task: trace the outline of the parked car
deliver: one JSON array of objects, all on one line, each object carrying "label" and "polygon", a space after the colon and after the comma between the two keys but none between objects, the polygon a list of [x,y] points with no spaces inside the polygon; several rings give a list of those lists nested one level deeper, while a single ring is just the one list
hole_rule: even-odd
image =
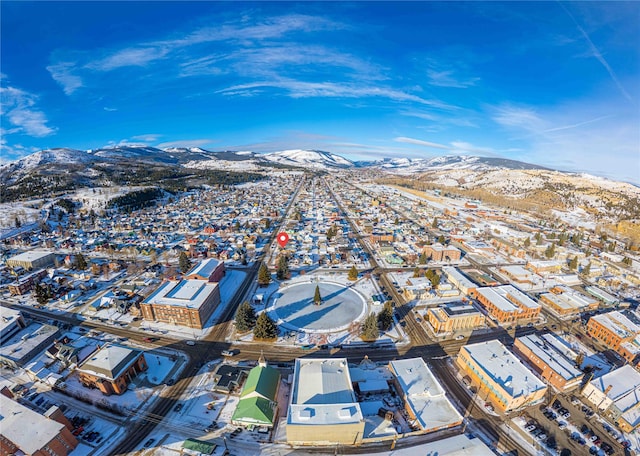
[{"label": "parked car", "polygon": [[236,352],[235,350],[224,350],[220,353],[224,356],[230,357],[235,356]]},{"label": "parked car", "polygon": [[187,340],[185,343],[189,346],[195,346],[196,344],[196,342],[192,340]]},{"label": "parked car", "polygon": [[183,409],[184,404],[183,403],[179,403],[174,407],[174,411],[178,412]]},{"label": "parked car", "polygon": [[145,448],[145,449],[151,446],[155,441],[155,439],[154,438],[150,438],[144,443],[143,448]]}]

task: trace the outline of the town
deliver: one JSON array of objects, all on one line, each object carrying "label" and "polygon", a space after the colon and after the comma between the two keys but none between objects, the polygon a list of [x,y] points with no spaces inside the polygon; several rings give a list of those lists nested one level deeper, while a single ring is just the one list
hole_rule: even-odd
[{"label": "town", "polygon": [[0,446],[3,454],[98,455],[118,454],[273,455],[318,453],[343,454],[358,448],[370,454],[452,454],[632,455],[640,452],[640,258],[637,245],[598,229],[595,223],[550,214],[546,216],[434,190],[419,190],[386,181],[378,170],[326,170],[275,168],[258,180],[145,197],[144,188],[92,188],[51,198],[30,209],[39,220],[4,231],[1,245],[0,301],[2,305]]}]

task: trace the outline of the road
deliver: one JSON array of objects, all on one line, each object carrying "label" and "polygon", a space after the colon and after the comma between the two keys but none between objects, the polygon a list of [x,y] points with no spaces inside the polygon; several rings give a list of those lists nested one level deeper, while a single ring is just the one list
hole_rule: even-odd
[{"label": "road", "polygon": [[[147,334],[126,328],[109,326],[96,321],[80,321],[73,315],[50,313],[42,309],[26,308],[6,302],[0,302],[4,306],[22,310],[44,320],[54,319],[72,325],[101,330],[117,336],[124,337],[144,345],[169,347],[186,353],[189,358],[179,378],[174,385],[165,387],[161,395],[143,415],[131,420],[126,437],[112,450],[111,454],[126,454],[136,449],[155,427],[171,410],[182,395],[199,369],[209,361],[220,357],[222,351],[232,348],[238,350],[237,360],[255,360],[262,353],[273,363],[290,363],[301,357],[344,357],[357,364],[366,355],[375,362],[387,362],[396,358],[421,357],[430,364],[435,374],[448,389],[456,401],[465,407],[476,426],[508,450],[514,449],[526,455],[526,450],[501,429],[499,420],[474,406],[465,387],[459,383],[446,364],[446,359],[457,354],[463,344],[495,339],[508,343],[513,342],[513,337],[501,328],[472,335],[469,340],[437,343],[429,338],[409,307],[386,275],[387,270],[380,268],[370,247],[360,239],[360,243],[368,255],[372,266],[371,273],[377,278],[382,289],[390,295],[395,304],[397,316],[406,323],[405,330],[410,338],[411,344],[403,348],[380,349],[373,351],[369,347],[353,348],[343,348],[331,351],[319,349],[306,350],[296,347],[286,347],[255,343],[235,346],[225,341],[231,329],[232,318],[238,305],[250,296],[260,264],[256,263],[245,269],[246,277],[212,330],[194,346],[187,345],[184,341],[160,335],[151,345],[143,341]],[[283,227],[305,179],[302,179],[265,248],[263,259],[268,258],[279,229]],[[326,179],[322,180],[350,224],[354,233],[360,233]],[[522,328],[517,335],[533,332],[533,328]]]}]

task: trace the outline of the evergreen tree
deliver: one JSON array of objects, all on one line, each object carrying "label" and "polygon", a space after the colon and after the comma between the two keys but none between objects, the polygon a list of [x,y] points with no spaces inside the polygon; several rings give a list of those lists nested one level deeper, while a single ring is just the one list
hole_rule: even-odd
[{"label": "evergreen tree", "polygon": [[569,264],[569,268],[573,270],[577,269],[578,264],[578,260],[577,256],[575,256],[570,260]]},{"label": "evergreen tree", "polygon": [[262,312],[258,317],[254,329],[254,338],[261,340],[275,339],[278,335],[278,329],[276,323],[268,316],[266,312]]},{"label": "evergreen tree", "polygon": [[425,275],[429,280],[431,283],[433,288],[437,288],[440,282],[440,277],[436,271],[434,270],[428,270]]},{"label": "evergreen tree", "polygon": [[234,227],[234,231],[238,232],[239,231],[240,231],[241,226],[239,221],[236,221]]},{"label": "evergreen tree", "polygon": [[541,245],[543,242],[541,232],[537,232],[535,236],[534,237],[536,241],[536,245]]},{"label": "evergreen tree", "polygon": [[289,278],[290,274],[288,263],[288,259],[287,259],[286,255],[280,255],[278,258],[277,268],[276,273],[276,277],[280,280],[284,280]]},{"label": "evergreen tree", "polygon": [[18,217],[19,216],[15,216],[14,223],[16,228],[20,228],[22,224],[22,223]]},{"label": "evergreen tree", "polygon": [[625,256],[622,261],[622,263],[628,266],[630,266],[632,263],[632,259],[630,257],[626,256]]},{"label": "evergreen tree", "polygon": [[383,331],[387,331],[392,325],[393,321],[393,309],[391,301],[385,302],[383,310],[378,314],[377,319],[379,328]]},{"label": "evergreen tree", "polygon": [[529,237],[527,237],[524,242],[524,247],[526,248],[530,247],[531,243],[531,241]]},{"label": "evergreen tree", "polygon": [[271,276],[267,267],[264,263],[262,263],[259,270],[258,275],[258,282],[259,286],[268,286],[271,280]]},{"label": "evergreen tree", "polygon": [[348,279],[352,281],[353,281],[357,280],[358,276],[358,271],[355,265],[353,265],[348,274]]},{"label": "evergreen tree", "polygon": [[271,220],[268,218],[266,218],[265,221],[264,226],[265,224],[265,230],[266,230],[270,229],[271,225]]},{"label": "evergreen tree", "polygon": [[376,315],[372,313],[365,320],[362,326],[362,331],[361,336],[363,340],[369,341],[373,341],[377,339],[379,334],[378,325],[378,320]]},{"label": "evergreen tree", "polygon": [[434,219],[431,226],[432,228],[437,229],[438,227],[438,220],[439,219],[435,218]]},{"label": "evergreen tree", "polygon": [[87,264],[85,259],[83,255],[79,252],[75,257],[74,267],[79,270],[84,270],[87,268]]},{"label": "evergreen tree", "polygon": [[545,251],[545,257],[548,259],[550,259],[554,257],[555,255],[555,243],[552,243]]},{"label": "evergreen tree", "polygon": [[34,293],[36,300],[37,301],[39,305],[44,306],[48,301],[48,293],[46,288],[44,287],[39,283],[35,285],[34,289]]},{"label": "evergreen tree", "polygon": [[440,235],[438,238],[437,242],[443,245],[446,243],[446,240],[444,235]]},{"label": "evergreen tree", "polygon": [[582,273],[584,276],[588,276],[590,274],[591,262],[589,262],[584,268],[583,266]]},{"label": "evergreen tree", "polygon": [[319,288],[319,285],[316,285],[314,296],[313,300],[315,305],[319,305],[322,303],[322,299]]},{"label": "evergreen tree", "polygon": [[253,307],[248,301],[244,301],[238,308],[235,321],[236,325],[236,329],[241,332],[245,332],[250,330],[254,328],[256,324],[256,316],[255,311]]},{"label": "evergreen tree", "polygon": [[413,273],[413,278],[417,278],[423,276],[423,274],[422,270],[418,267],[416,266]]},{"label": "evergreen tree", "polygon": [[179,256],[179,265],[180,271],[184,274],[188,272],[191,268],[191,262],[189,258],[186,253],[182,251]]},{"label": "evergreen tree", "polygon": [[419,257],[419,264],[423,265],[426,264],[427,264],[428,260],[426,253],[422,252]]}]

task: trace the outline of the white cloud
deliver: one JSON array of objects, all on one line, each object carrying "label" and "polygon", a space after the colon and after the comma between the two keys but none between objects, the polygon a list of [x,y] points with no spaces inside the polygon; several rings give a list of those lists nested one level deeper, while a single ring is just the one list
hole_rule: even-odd
[{"label": "white cloud", "polygon": [[69,62],[59,62],[48,66],[46,68],[49,72],[54,80],[62,87],[65,94],[70,95],[83,86],[83,82],[80,76],[71,72],[75,67],[75,63]]},{"label": "white cloud", "polygon": [[0,97],[1,115],[7,119],[15,128],[5,131],[6,134],[17,133],[23,133],[30,136],[39,137],[47,136],[54,133],[55,129],[47,125],[48,120],[43,112],[35,108],[37,98],[35,95],[14,87],[9,86],[0,88]]},{"label": "white cloud", "polygon": [[152,142],[156,141],[164,135],[158,134],[144,134],[142,135],[138,135],[134,136],[133,135],[131,139],[141,141],[148,142]]},{"label": "white cloud", "polygon": [[85,67],[100,71],[109,71],[123,67],[134,66],[144,67],[151,62],[165,58],[169,52],[169,48],[157,47],[137,47],[124,49],[111,54],[101,59],[88,63]]},{"label": "white cloud", "polygon": [[189,140],[181,140],[165,142],[158,144],[156,147],[163,149],[167,148],[180,147],[188,148],[193,147],[201,147],[208,146],[216,142],[216,140],[210,139],[191,139]]},{"label": "white cloud", "polygon": [[452,147],[445,145],[431,142],[413,138],[405,137],[397,137],[393,140],[397,142],[405,143],[433,148],[448,150]]},{"label": "white cloud", "polygon": [[443,87],[458,88],[467,88],[475,85],[481,78],[476,77],[464,79],[456,75],[453,70],[444,70],[438,71],[430,68],[427,72],[427,76],[431,85]]}]

